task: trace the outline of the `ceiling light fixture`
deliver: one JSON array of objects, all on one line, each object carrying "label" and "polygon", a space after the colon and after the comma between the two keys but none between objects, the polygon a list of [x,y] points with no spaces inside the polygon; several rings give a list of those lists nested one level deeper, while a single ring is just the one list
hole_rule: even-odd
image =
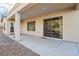
[{"label": "ceiling light fixture", "polygon": [[44,10],[46,10],[46,8],[41,8]]}]

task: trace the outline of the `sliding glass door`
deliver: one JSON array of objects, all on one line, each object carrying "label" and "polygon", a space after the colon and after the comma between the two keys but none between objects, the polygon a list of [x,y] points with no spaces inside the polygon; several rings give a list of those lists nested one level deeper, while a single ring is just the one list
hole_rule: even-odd
[{"label": "sliding glass door", "polygon": [[51,37],[51,19],[47,19],[45,20],[44,21],[44,36]]},{"label": "sliding glass door", "polygon": [[44,36],[49,37],[58,38],[62,38],[62,17],[56,17],[52,18],[44,19],[44,27],[43,25],[44,29],[43,28],[44,31]]}]

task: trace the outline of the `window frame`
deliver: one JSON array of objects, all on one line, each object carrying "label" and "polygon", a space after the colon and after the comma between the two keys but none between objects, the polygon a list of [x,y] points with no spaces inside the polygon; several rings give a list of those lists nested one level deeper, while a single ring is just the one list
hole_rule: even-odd
[{"label": "window frame", "polygon": [[[37,22],[33,21],[29,21],[31,22],[27,22],[27,31],[35,31],[35,27],[36,29],[35,24]],[[32,28],[32,29],[31,30],[31,28]]]}]

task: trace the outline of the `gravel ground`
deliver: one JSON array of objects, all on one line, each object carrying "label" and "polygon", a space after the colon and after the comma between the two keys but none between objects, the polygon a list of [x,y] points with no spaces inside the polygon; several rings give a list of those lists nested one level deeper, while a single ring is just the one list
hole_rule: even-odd
[{"label": "gravel ground", "polygon": [[19,43],[6,36],[5,34],[1,33],[0,34],[0,56],[38,56],[40,55],[36,53],[29,49],[25,47]]}]

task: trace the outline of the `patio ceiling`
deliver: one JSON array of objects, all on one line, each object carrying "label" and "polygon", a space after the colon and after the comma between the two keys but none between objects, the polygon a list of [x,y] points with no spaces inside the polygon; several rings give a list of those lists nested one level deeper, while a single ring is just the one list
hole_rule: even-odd
[{"label": "patio ceiling", "polygon": [[[34,6],[28,9],[28,10],[27,9],[24,12],[22,12],[21,19],[25,19],[30,17],[33,17],[33,16],[39,16],[39,15],[45,14],[45,13],[57,12],[57,11],[60,11],[64,9],[71,8],[71,7],[75,7],[76,4],[73,3],[39,3]],[[26,8],[27,8],[27,7]]]}]

